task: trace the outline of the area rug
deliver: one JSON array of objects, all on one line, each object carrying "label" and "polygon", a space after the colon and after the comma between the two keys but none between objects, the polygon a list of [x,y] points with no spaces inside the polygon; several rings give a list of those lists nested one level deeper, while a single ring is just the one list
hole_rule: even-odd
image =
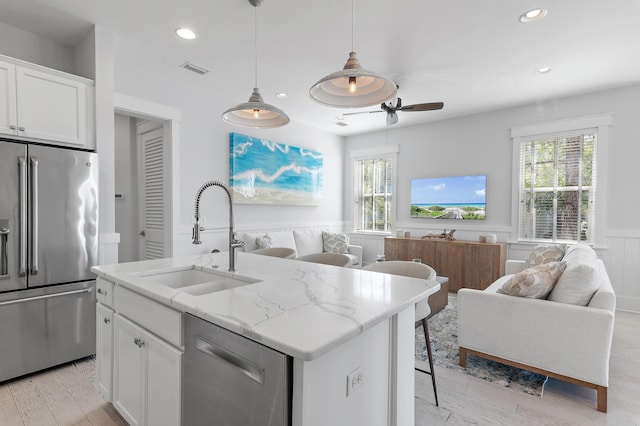
[{"label": "area rug", "polygon": [[[457,302],[455,294],[450,294],[447,306],[428,320],[429,330],[434,364],[443,367],[464,373],[505,387],[541,398],[547,377],[543,375],[537,374],[472,355],[468,355],[466,369],[459,366],[459,354],[457,320]],[[422,327],[416,328],[415,351],[416,358],[428,363],[428,359]]]}]

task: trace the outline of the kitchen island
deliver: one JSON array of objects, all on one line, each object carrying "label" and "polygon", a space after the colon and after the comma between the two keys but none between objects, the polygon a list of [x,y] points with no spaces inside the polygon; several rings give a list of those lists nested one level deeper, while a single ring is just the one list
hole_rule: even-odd
[{"label": "kitchen island", "polygon": [[[184,342],[181,317],[183,313],[190,314],[291,357],[292,395],[288,404],[292,425],[414,425],[414,304],[439,290],[438,282],[238,252],[237,272],[229,274],[227,252],[201,255],[92,267],[98,278],[98,300],[105,308],[98,310],[98,344],[106,342],[106,348],[98,348],[97,386],[105,399],[110,400],[131,424],[154,424],[154,407],[161,411],[172,405],[174,418],[180,415],[182,388],[182,354]],[[149,352],[157,337],[164,339],[166,356],[141,356],[141,360],[157,359],[176,371],[168,376],[175,389],[173,400],[150,401],[156,387],[170,388],[169,384],[151,383],[156,378],[150,370],[142,372],[140,408],[125,400],[132,391],[119,391],[123,381],[132,376],[126,349],[122,348],[129,337],[139,348],[145,347]],[[113,316],[115,326],[110,333],[99,328],[112,323],[108,315]],[[125,331],[139,328],[146,338]],[[168,414],[155,419],[170,424]],[[216,278],[204,279],[200,276],[209,273]],[[160,307],[170,310],[164,316]],[[135,371],[145,367],[135,364]]]}]

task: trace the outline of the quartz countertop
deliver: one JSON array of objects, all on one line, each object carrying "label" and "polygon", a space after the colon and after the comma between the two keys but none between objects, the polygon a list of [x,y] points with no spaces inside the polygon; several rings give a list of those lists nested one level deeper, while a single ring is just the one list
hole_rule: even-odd
[{"label": "quartz countertop", "polygon": [[[439,282],[353,269],[238,252],[235,273],[228,273],[228,252],[96,266],[91,269],[99,276],[180,311],[189,313],[289,355],[306,361],[314,359],[369,329],[399,312],[436,292],[440,286]],[[183,269],[194,265],[203,268],[213,268],[232,277],[253,279],[257,282],[234,288],[196,296],[158,283],[140,273],[160,270],[167,271]]]}]

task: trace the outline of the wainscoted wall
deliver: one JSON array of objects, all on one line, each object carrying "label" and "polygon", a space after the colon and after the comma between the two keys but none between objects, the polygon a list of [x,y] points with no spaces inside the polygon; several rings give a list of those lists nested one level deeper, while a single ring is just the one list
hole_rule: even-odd
[{"label": "wainscoted wall", "polygon": [[[605,237],[605,247],[594,247],[599,257],[604,262],[617,298],[617,310],[640,312],[640,235],[632,235],[612,234]],[[350,233],[350,243],[363,246],[363,264],[375,262],[377,255],[384,254],[384,238],[389,235],[374,234]],[[462,230],[455,232],[454,237],[459,240],[468,240],[477,241],[480,235],[492,233],[497,235],[498,242],[511,241],[511,230],[490,231]],[[522,260],[526,259],[531,249],[532,244],[515,242],[507,244],[507,259]],[[413,228],[406,228],[402,230],[409,231],[412,237],[419,237],[432,233],[439,233],[444,230]]]},{"label": "wainscoted wall", "polygon": [[625,236],[621,235],[611,235],[606,238],[606,244],[608,248],[608,259],[604,260],[614,289],[617,297],[617,309],[638,312],[640,312],[640,235]]}]

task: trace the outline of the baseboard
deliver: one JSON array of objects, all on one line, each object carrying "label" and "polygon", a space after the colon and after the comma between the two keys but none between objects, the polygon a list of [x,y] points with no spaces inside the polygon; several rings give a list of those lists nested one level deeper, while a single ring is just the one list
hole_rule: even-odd
[{"label": "baseboard", "polygon": [[627,296],[616,296],[616,310],[632,312],[636,313],[640,313],[640,298],[631,297]]}]

